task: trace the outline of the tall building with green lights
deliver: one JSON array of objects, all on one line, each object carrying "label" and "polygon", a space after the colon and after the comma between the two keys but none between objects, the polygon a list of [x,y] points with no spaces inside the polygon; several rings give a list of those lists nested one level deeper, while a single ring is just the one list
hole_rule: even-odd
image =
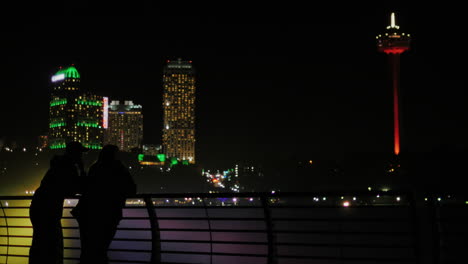
[{"label": "tall building with green lights", "polygon": [[143,131],[143,121],[142,106],[134,104],[133,101],[126,101],[122,104],[116,100],[112,100],[108,109],[108,127],[105,131],[104,140],[105,144],[112,144],[118,146],[121,151],[129,152],[134,148],[142,149]]},{"label": "tall building with green lights", "polygon": [[98,149],[102,148],[103,140],[103,131],[107,124],[107,118],[103,110],[107,108],[107,97],[99,96],[80,88],[80,74],[73,65],[65,68],[62,68],[53,75],[51,79],[52,84],[49,113],[49,136],[48,134],[49,146],[52,149],[60,149],[65,148],[65,144],[70,141],[79,141],[85,146],[92,149]]},{"label": "tall building with green lights", "polygon": [[163,110],[163,151],[167,158],[191,164],[195,164],[195,72],[191,61],[183,61],[179,59],[174,61],[168,61],[163,72]]}]

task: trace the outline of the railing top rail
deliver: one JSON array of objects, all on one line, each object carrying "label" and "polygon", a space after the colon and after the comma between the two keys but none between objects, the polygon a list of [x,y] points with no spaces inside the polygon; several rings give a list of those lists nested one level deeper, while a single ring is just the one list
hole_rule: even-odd
[{"label": "railing top rail", "polygon": [[[202,198],[235,197],[244,197],[248,198],[253,197],[271,197],[269,198],[280,197],[284,198],[291,197],[303,197],[326,196],[366,196],[364,197],[379,195],[390,195],[388,196],[398,195],[405,196],[412,195],[412,192],[406,191],[365,191],[361,190],[357,191],[344,190],[342,191],[328,191],[306,192],[252,192],[230,193],[148,193],[132,195],[130,198],[169,198],[192,197]],[[32,199],[31,195],[27,196],[0,196],[0,199],[7,200],[21,200]],[[78,195],[65,197],[69,199],[79,199],[81,195]]]}]

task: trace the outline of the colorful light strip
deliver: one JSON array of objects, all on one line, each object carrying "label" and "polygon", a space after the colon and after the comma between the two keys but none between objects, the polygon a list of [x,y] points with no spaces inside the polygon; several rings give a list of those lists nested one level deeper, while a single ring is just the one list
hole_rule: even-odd
[{"label": "colorful light strip", "polygon": [[105,129],[109,128],[108,127],[108,103],[109,101],[108,97],[103,97],[103,122],[102,127]]}]

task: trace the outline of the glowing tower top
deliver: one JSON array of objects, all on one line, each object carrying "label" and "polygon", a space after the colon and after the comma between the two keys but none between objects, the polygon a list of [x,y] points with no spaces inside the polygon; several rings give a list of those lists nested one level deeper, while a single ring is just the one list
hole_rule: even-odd
[{"label": "glowing tower top", "polygon": [[376,35],[378,51],[383,52],[387,54],[400,54],[409,49],[410,45],[410,34],[400,33],[398,24],[396,25],[395,17],[395,13],[391,12],[390,25],[386,27],[387,31],[383,34]]}]

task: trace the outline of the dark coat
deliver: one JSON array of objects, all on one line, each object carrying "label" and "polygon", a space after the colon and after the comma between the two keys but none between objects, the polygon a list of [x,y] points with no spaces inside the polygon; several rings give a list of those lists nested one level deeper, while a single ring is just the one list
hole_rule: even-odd
[{"label": "dark coat", "polygon": [[33,237],[29,257],[29,264],[56,263],[63,263],[63,236],[61,222],[64,199],[68,196],[72,196],[79,192],[81,188],[80,179],[80,171],[83,171],[83,166],[76,163],[73,158],[67,155],[61,156],[54,156],[51,160],[49,169],[44,176],[39,187],[35,192],[31,202],[30,211],[30,217],[33,228]]},{"label": "dark coat", "polygon": [[126,167],[118,160],[112,160],[104,162],[97,162],[90,167],[82,196],[72,212],[79,222],[87,221],[94,222],[97,220],[117,224],[122,218],[122,209],[125,205],[126,197],[136,194],[136,186],[130,173]]},{"label": "dark coat", "polygon": [[57,220],[61,219],[62,216],[63,204],[65,197],[72,196],[81,191],[82,187],[79,174],[80,169],[78,165],[74,162],[72,158],[66,155],[57,155],[52,158],[50,162],[50,167],[41,181],[40,187],[36,190],[32,199],[30,210],[35,211],[37,210],[41,215],[50,217]]}]

